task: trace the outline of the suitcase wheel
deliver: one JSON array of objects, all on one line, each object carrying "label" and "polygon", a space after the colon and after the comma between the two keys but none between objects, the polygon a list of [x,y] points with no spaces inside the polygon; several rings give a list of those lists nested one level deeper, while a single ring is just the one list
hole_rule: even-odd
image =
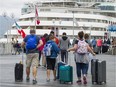
[{"label": "suitcase wheel", "polygon": [[65,82],[60,80],[60,84],[65,84]]},{"label": "suitcase wheel", "polygon": [[73,82],[70,83],[73,84]]},{"label": "suitcase wheel", "polygon": [[102,82],[98,82],[99,85],[102,85]]},{"label": "suitcase wheel", "polygon": [[92,82],[93,85],[97,83],[93,81]]},{"label": "suitcase wheel", "polygon": [[24,80],[15,80],[15,82],[22,82]]},{"label": "suitcase wheel", "polygon": [[61,85],[61,80],[59,80],[60,82]]}]

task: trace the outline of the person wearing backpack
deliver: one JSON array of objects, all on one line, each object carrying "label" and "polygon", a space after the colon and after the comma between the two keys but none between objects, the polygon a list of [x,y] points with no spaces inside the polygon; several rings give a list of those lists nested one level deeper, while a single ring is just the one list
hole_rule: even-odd
[{"label": "person wearing backpack", "polygon": [[30,68],[32,64],[33,81],[33,84],[36,84],[37,82],[36,77],[37,79],[36,75],[37,76],[38,60],[39,54],[38,53],[38,49],[43,43],[40,39],[40,37],[34,34],[36,33],[35,30],[30,30],[30,35],[27,35],[24,39],[21,45],[23,48],[25,45],[26,51],[26,58],[27,56],[26,61],[26,73],[27,75],[26,80],[27,82],[30,81],[30,76],[29,78],[30,74]]},{"label": "person wearing backpack", "polygon": [[[68,49],[67,51],[75,51],[75,56],[76,54],[75,59],[76,66],[77,78],[78,78],[77,83],[80,84],[82,83],[81,76],[83,79],[83,84],[87,84],[87,68],[89,61],[88,55],[88,51],[92,53],[94,56],[95,54],[88,44],[86,43],[84,39],[84,35],[83,31],[80,31],[78,34],[79,41],[78,39],[77,43],[75,43],[74,47]],[[82,71],[82,77],[81,73]]]},{"label": "person wearing backpack", "polygon": [[56,80],[56,71],[55,67],[56,59],[60,50],[54,40],[54,38],[53,34],[50,34],[49,36],[49,40],[47,42],[44,47],[44,51],[43,49],[44,53],[45,57],[46,55],[47,69],[47,77],[46,81],[49,82],[50,80],[50,71],[52,70],[53,71],[54,81]]}]

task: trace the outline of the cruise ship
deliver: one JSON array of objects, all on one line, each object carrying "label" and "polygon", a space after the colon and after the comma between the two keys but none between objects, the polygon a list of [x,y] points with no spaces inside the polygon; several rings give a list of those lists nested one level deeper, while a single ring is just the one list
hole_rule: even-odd
[{"label": "cruise ship", "polygon": [[[55,32],[56,36],[60,37],[64,31],[65,32],[66,32],[68,36],[72,39],[75,37],[77,37],[78,32],[83,30],[84,32],[89,34],[90,36],[90,38],[96,37],[96,39],[100,37],[103,39],[104,39],[104,35],[107,34],[109,38],[114,37],[116,37],[116,32],[112,32],[108,31],[108,27],[111,25],[116,25],[116,1],[114,0],[33,0],[30,1],[24,4],[24,5],[21,10],[21,16],[17,22],[18,25],[23,29],[27,36],[29,34],[29,30],[32,29],[36,29],[36,34],[41,36],[45,33],[47,33],[49,34],[52,29]],[[4,34],[11,37],[18,37],[19,39],[22,38],[20,34],[17,31],[16,26],[17,25],[13,24],[12,29],[8,31],[8,32]],[[38,18],[40,21],[40,25],[36,24],[35,11],[35,7],[37,8],[38,14]]]}]

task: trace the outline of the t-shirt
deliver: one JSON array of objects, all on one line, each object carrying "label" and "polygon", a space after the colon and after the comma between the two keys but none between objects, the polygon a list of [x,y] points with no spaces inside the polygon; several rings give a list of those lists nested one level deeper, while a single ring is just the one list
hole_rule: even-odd
[{"label": "t-shirt", "polygon": [[102,41],[103,40],[99,39],[97,41],[97,46],[102,46]]}]

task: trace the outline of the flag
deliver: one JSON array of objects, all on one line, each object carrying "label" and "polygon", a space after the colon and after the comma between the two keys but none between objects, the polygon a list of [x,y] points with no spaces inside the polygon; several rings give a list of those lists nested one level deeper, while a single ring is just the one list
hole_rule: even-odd
[{"label": "flag", "polygon": [[21,27],[15,22],[16,28],[18,29],[18,33],[21,34],[21,29],[20,31]]},{"label": "flag", "polygon": [[38,13],[37,8],[35,10],[36,22],[39,26],[40,22],[40,21],[38,17]]},{"label": "flag", "polygon": [[26,35],[24,31],[21,29],[21,34],[24,39]]},{"label": "flag", "polygon": [[18,28],[18,33],[24,38],[26,35],[22,28],[16,23],[16,20],[15,23],[17,30]]}]

